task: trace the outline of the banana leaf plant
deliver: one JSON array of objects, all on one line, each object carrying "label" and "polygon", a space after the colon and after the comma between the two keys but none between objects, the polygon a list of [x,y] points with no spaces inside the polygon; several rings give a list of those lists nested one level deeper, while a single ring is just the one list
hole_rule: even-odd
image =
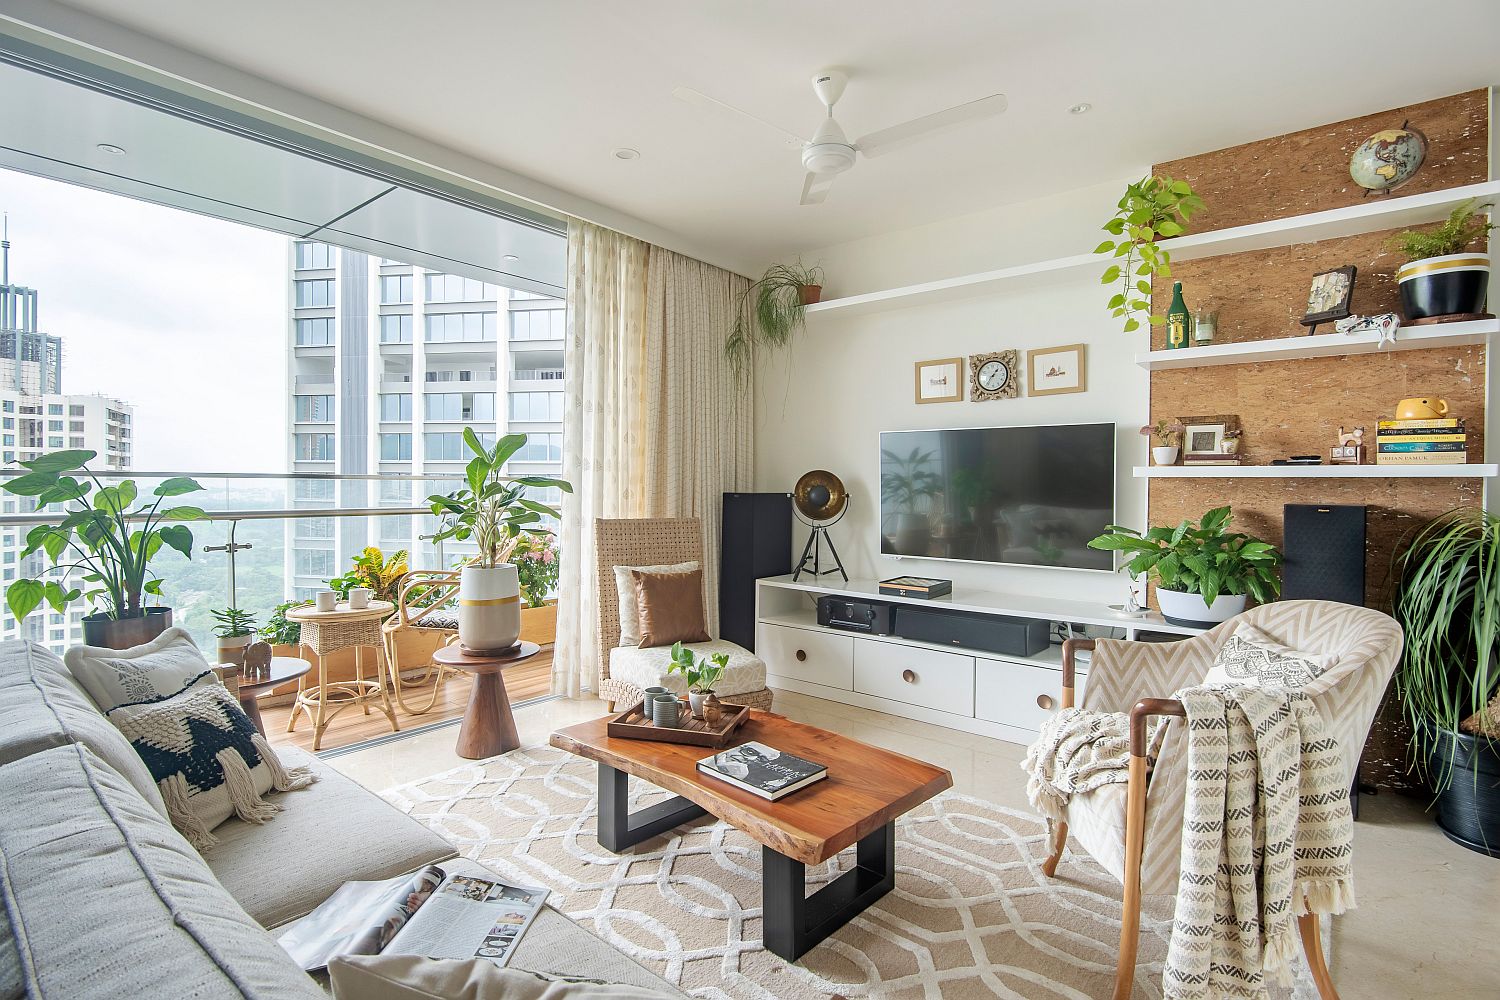
[{"label": "banana leaf plant", "polygon": [[[164,506],[164,501],[204,489],[196,480],[181,476],[162,481],[148,498],[142,498],[133,479],[108,487],[86,466],[97,454],[89,449],[53,452],[21,463],[28,471],[5,482],[2,488],[11,495],[32,498],[36,511],[62,504],[58,520],[37,525],[28,532],[22,559],[40,551],[53,563],[46,571],[53,579],[19,578],[6,588],[6,605],[19,623],[44,601],[60,614],[81,596],[114,620],[140,617],[145,599],[162,595],[162,580],[151,571],[150,562],[167,547],[191,559],[193,540],[191,530],[181,523],[207,518],[205,511],[195,506]],[[75,578],[88,589],[70,586]]]},{"label": "banana leaf plant", "polygon": [[1133,580],[1145,574],[1164,590],[1199,594],[1210,607],[1221,594],[1252,596],[1259,604],[1275,600],[1280,594],[1279,564],[1282,556],[1273,545],[1245,534],[1228,530],[1232,520],[1232,508],[1225,506],[1208,511],[1200,520],[1185,519],[1175,527],[1153,527],[1142,533],[1127,527],[1112,525],[1105,532],[1087,543],[1090,548],[1124,553],[1126,560],[1124,567]]},{"label": "banana leaf plant", "polygon": [[520,534],[549,535],[552,531],[541,524],[543,517],[559,518],[557,508],[524,497],[528,488],[556,488],[565,493],[572,493],[572,485],[560,479],[534,476],[506,478],[502,471],[505,464],[528,441],[525,434],[507,434],[487,449],[472,428],[464,428],[463,439],[474,456],[466,467],[464,487],[450,494],[430,496],[428,501],[433,514],[440,518],[440,526],[433,540],[474,541],[479,550],[474,566],[492,568],[505,562]]}]

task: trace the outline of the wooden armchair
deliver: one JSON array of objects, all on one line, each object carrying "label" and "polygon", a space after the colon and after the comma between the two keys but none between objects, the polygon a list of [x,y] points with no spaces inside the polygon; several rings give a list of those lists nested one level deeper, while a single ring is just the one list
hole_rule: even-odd
[{"label": "wooden armchair", "polygon": [[[382,635],[393,694],[401,709],[411,714],[424,714],[433,708],[449,668],[432,662],[432,653],[441,647],[457,640],[457,612],[445,607],[458,593],[460,575],[458,570],[418,570],[404,576],[398,595],[396,611],[382,624]],[[424,665],[427,671],[413,684],[420,686],[432,681],[432,690],[426,706],[414,708],[406,703],[403,688],[402,670]]]},{"label": "wooden armchair", "polygon": [[[1219,649],[1242,620],[1250,622],[1290,647],[1318,653],[1338,653],[1341,663],[1359,665],[1337,685],[1313,699],[1342,751],[1343,785],[1350,785],[1373,718],[1401,654],[1403,636],[1399,625],[1387,615],[1365,608],[1322,601],[1288,601],[1257,607],[1192,639],[1173,643],[1150,643],[1115,640],[1070,640],[1064,644],[1062,707],[1073,707],[1078,652],[1092,650],[1082,708],[1130,714],[1130,751],[1128,785],[1111,785],[1071,799],[1066,822],[1057,824],[1052,852],[1042,866],[1046,876],[1053,877],[1071,831],[1087,852],[1122,882],[1124,907],[1113,1000],[1127,1000],[1131,994],[1136,966],[1142,894],[1176,894],[1178,886],[1181,835],[1187,780],[1187,739],[1178,719],[1185,718],[1183,703],[1163,696],[1204,679]],[[1316,914],[1298,919],[1307,960],[1322,1000],[1338,1000],[1323,954]],[[1147,722],[1153,716],[1169,717],[1153,771],[1147,775]]]}]

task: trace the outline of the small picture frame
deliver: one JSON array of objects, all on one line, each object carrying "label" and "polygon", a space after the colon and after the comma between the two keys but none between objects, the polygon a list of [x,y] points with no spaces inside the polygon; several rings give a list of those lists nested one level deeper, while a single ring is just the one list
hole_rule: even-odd
[{"label": "small picture frame", "polygon": [[965,389],[964,369],[965,359],[961,357],[915,362],[915,402],[921,404],[963,401]]},{"label": "small picture frame", "polygon": [[1028,395],[1037,396],[1085,392],[1087,388],[1087,344],[1073,344],[1028,351],[1029,386]]},{"label": "small picture frame", "polygon": [[1182,451],[1185,456],[1194,455],[1209,455],[1220,456],[1225,454],[1224,443],[1226,432],[1239,426],[1238,417],[1234,415],[1179,416],[1178,421],[1183,427]]},{"label": "small picture frame", "polygon": [[1354,289],[1357,268],[1352,264],[1313,275],[1305,314],[1300,321],[1302,325],[1310,327],[1309,334],[1314,333],[1317,325],[1345,318],[1351,314],[1350,305]]}]

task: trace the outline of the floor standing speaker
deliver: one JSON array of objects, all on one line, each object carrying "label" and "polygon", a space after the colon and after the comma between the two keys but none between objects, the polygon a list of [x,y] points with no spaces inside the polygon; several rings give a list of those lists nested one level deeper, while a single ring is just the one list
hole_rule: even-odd
[{"label": "floor standing speaker", "polygon": [[723,498],[719,605],[720,633],[723,638],[753,650],[755,641],[756,579],[789,574],[792,569],[792,497],[786,493],[724,493]]},{"label": "floor standing speaker", "polygon": [[1365,604],[1366,506],[1360,505],[1287,504],[1284,509],[1284,560],[1282,568],[1282,598],[1328,600],[1360,606]]}]

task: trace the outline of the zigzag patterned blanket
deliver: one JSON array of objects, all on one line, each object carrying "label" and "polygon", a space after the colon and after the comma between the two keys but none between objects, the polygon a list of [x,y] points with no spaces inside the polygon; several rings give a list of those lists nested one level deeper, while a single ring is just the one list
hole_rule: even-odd
[{"label": "zigzag patterned blanket", "polygon": [[1188,780],[1182,840],[1182,861],[1173,932],[1162,980],[1165,1000],[1264,997],[1266,974],[1288,983],[1289,964],[1299,950],[1296,918],[1303,913],[1341,913],[1355,905],[1351,863],[1352,817],[1337,742],[1327,734],[1317,707],[1306,694],[1243,685],[1217,685],[1186,688],[1173,695],[1184,703],[1188,717]]}]

